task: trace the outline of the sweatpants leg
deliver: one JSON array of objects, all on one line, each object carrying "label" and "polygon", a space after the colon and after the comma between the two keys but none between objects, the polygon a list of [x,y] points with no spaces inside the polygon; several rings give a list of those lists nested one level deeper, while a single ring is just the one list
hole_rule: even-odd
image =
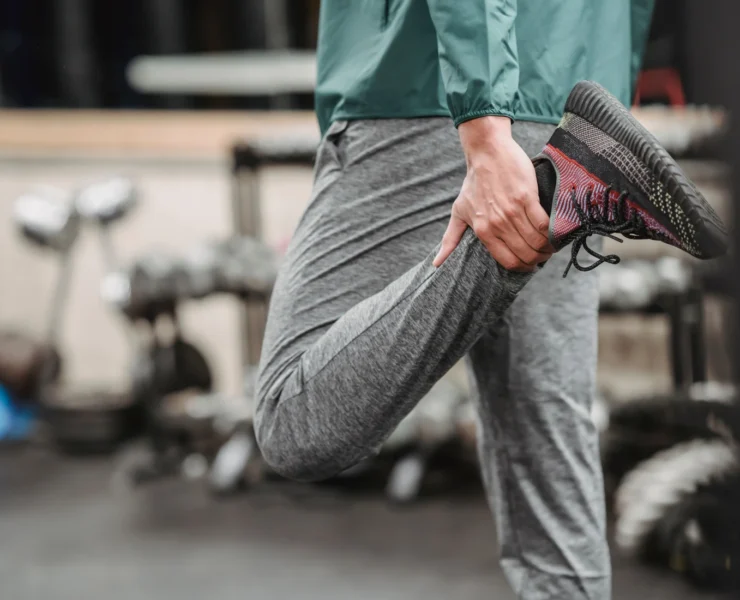
[{"label": "sweatpants leg", "polygon": [[[430,266],[466,171],[456,131],[447,118],[356,122],[334,125],[319,149],[313,196],[292,240],[274,291],[263,348],[255,425],[259,442],[268,462],[286,475],[302,480],[328,477],[376,451],[394,427],[441,375],[471,347],[481,395],[481,454],[484,478],[495,509],[503,546],[502,563],[520,598],[608,599],[608,559],[603,538],[603,502],[594,433],[586,419],[595,362],[595,290],[593,276],[577,273],[560,280],[566,256],[556,255],[535,277],[502,271],[470,232],[441,269]],[[553,129],[547,126],[516,122],[513,135],[531,156],[538,152]],[[504,315],[509,334],[496,327]]]},{"label": "sweatpants leg", "polygon": [[605,502],[597,434],[589,413],[596,389],[598,273],[594,272],[561,278],[569,257],[562,252],[551,259],[521,292],[501,321],[475,345],[469,355],[478,393],[479,447],[483,476],[497,524],[502,566],[518,598],[533,600],[556,598],[603,600],[611,598],[611,568],[605,528]]},{"label": "sweatpants leg", "polygon": [[266,459],[278,472],[300,481],[329,477],[376,452],[394,428],[441,376],[460,360],[487,328],[497,321],[532,274],[514,273],[501,268],[469,229],[458,247],[439,269],[431,264],[464,176],[464,163],[457,135],[446,119],[360,121],[334,127],[320,149],[313,197],[296,231],[275,286],[266,331],[259,381],[255,424],[258,440]]}]

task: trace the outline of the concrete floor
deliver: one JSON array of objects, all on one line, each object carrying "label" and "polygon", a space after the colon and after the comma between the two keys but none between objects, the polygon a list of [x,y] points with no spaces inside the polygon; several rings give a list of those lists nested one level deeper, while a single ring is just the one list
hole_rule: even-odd
[{"label": "concrete floor", "polygon": [[[301,507],[281,496],[245,495],[217,502],[199,487],[174,480],[130,494],[110,489],[111,461],[106,459],[64,460],[40,450],[0,450],[0,597],[5,600],[168,599],[261,600],[302,599],[444,600],[513,599],[497,564],[493,525],[479,491],[427,501],[406,510],[390,508],[382,499],[353,496]],[[688,600],[694,598],[717,600],[720,596],[697,594],[676,578],[615,559],[615,600]]]}]

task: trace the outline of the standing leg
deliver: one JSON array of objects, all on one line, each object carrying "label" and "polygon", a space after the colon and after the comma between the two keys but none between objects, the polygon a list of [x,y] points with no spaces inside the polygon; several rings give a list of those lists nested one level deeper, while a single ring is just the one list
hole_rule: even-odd
[{"label": "standing leg", "polygon": [[[589,416],[596,386],[598,299],[598,273],[582,273],[563,279],[562,274],[569,257],[564,253],[556,254],[518,296],[503,319],[474,346],[469,357],[479,397],[479,447],[483,476],[497,523],[503,568],[519,598],[530,600],[565,598],[572,600],[609,600],[611,587],[610,560],[605,531],[605,504],[597,432]],[[528,152],[535,152],[544,140],[535,138],[527,149],[526,138],[519,140]]]}]

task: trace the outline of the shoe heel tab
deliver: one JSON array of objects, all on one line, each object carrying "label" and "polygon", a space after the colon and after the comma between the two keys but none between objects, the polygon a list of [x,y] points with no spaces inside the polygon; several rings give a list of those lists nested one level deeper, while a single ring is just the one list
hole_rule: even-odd
[{"label": "shoe heel tab", "polygon": [[554,165],[554,163],[550,156],[549,156],[542,151],[541,152],[531,159],[534,166],[536,166],[543,161],[548,161],[552,164]]}]

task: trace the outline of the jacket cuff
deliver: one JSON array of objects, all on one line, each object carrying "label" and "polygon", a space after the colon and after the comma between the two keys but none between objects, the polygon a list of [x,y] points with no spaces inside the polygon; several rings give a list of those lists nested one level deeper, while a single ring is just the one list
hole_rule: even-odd
[{"label": "jacket cuff", "polygon": [[454,117],[454,124],[456,128],[461,124],[467,121],[486,116],[499,116],[508,117],[512,122],[515,121],[513,112],[506,110],[492,107],[487,109],[468,112],[458,116]]}]

